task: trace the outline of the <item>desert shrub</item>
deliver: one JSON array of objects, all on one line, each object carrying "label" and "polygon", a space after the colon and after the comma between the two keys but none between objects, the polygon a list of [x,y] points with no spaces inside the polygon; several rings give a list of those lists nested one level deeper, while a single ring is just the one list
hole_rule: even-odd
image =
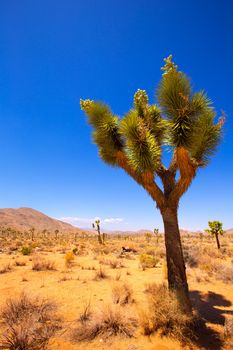
[{"label": "desert shrub", "polygon": [[15,263],[16,266],[26,266],[26,261],[20,260],[16,260]]},{"label": "desert shrub", "polygon": [[79,317],[79,321],[82,323],[84,323],[89,320],[90,320],[92,313],[91,309],[91,305],[90,301],[84,303],[82,311]]},{"label": "desert shrub", "polygon": [[6,264],[1,267],[0,268],[0,274],[2,274],[12,271],[12,267],[11,264],[8,263]]},{"label": "desert shrub", "polygon": [[76,247],[72,249],[73,254],[76,255],[78,254],[78,248]]},{"label": "desert shrub", "polygon": [[193,267],[197,267],[199,262],[200,257],[200,253],[199,248],[198,246],[192,247],[184,246],[183,251],[184,258],[186,265],[187,265],[192,268]]},{"label": "desert shrub", "polygon": [[149,335],[155,332],[159,332],[161,336],[167,335],[175,338],[181,341],[185,340],[191,334],[190,327],[192,325],[193,319],[185,314],[181,309],[180,305],[174,293],[170,292],[166,286],[164,285],[149,284],[146,289],[148,306],[147,308],[143,308],[139,313],[140,319],[140,324],[142,328],[144,335]]},{"label": "desert shrub", "polygon": [[199,266],[200,270],[201,270],[207,273],[211,276],[222,267],[222,263],[221,265],[218,260],[214,259],[214,258],[212,259],[208,257],[202,257],[201,262],[200,260]]},{"label": "desert shrub", "polygon": [[52,261],[41,258],[37,258],[33,261],[32,270],[37,271],[56,270],[55,265],[56,264]]},{"label": "desert shrub", "polygon": [[73,341],[89,341],[99,336],[106,338],[111,336],[122,335],[128,337],[132,337],[134,333],[137,323],[136,319],[131,316],[126,314],[125,309],[124,310],[118,305],[109,305],[102,308],[102,309],[92,315],[88,320],[84,322],[80,322],[77,328],[73,331],[72,335]]},{"label": "desert shrub", "polygon": [[145,251],[145,253],[149,255],[159,257],[157,258],[163,259],[165,256],[165,251],[163,247],[161,247],[155,246],[157,247],[148,247]]},{"label": "desert shrub", "polygon": [[32,251],[32,248],[27,246],[23,246],[25,247],[22,247],[21,252],[23,255],[30,255]]},{"label": "desert shrub", "polygon": [[99,258],[99,263],[101,264],[108,265],[113,269],[121,268],[125,266],[124,265],[121,260],[117,259],[105,259],[101,258],[100,260]]},{"label": "desert shrub", "polygon": [[73,278],[69,276],[64,275],[64,276],[59,279],[58,282],[61,283],[59,282],[64,282],[68,281],[73,280]]},{"label": "desert shrub", "polygon": [[121,276],[121,271],[118,271],[115,276],[115,280],[118,281],[120,280]]},{"label": "desert shrub", "polygon": [[124,305],[126,304],[133,303],[134,299],[133,298],[133,291],[130,285],[126,283],[117,283],[113,285],[112,290],[112,295],[113,303],[116,304]]},{"label": "desert shrub", "polygon": [[139,257],[140,265],[143,269],[148,268],[156,267],[157,263],[158,265],[159,259],[158,257],[157,259],[157,257],[146,254],[141,254]]},{"label": "desert shrub", "polygon": [[210,281],[210,277],[209,277],[208,273],[205,272],[200,270],[201,269],[196,269],[194,276],[194,277],[196,281],[196,282],[201,283],[199,282],[205,283],[203,282],[208,282]]},{"label": "desert shrub", "polygon": [[109,277],[105,270],[101,267],[103,266],[100,266],[98,270],[96,272],[94,276],[94,280],[98,280],[105,279]]},{"label": "desert shrub", "polygon": [[225,320],[224,327],[224,349],[228,350],[232,350],[233,348],[233,318],[231,318],[227,317]]},{"label": "desert shrub", "polygon": [[74,253],[71,251],[72,252],[67,252],[65,256],[65,264],[67,268],[71,267],[73,265],[75,257]]},{"label": "desert shrub", "polygon": [[55,304],[49,301],[37,298],[32,298],[23,293],[22,293],[18,299],[9,299],[6,304],[1,313],[4,326],[4,331],[1,340],[1,347],[5,349],[20,350],[37,350],[44,349],[48,343],[49,340],[60,327],[60,320],[55,313],[56,309]]},{"label": "desert shrub", "polygon": [[225,265],[218,265],[217,270],[216,268],[216,273],[215,277],[220,280],[224,282],[225,283],[233,283],[233,264],[227,264]]}]

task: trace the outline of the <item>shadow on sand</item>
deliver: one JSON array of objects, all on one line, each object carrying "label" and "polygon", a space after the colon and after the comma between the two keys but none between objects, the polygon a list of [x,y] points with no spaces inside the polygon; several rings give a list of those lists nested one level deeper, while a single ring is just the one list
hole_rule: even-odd
[{"label": "shadow on sand", "polygon": [[194,339],[194,343],[200,347],[207,350],[220,350],[223,344],[218,332],[209,327],[207,327],[205,323],[209,323],[217,325],[224,325],[225,318],[223,314],[229,314],[233,315],[233,310],[225,310],[219,307],[230,307],[232,303],[221,295],[210,291],[205,294],[195,290],[190,292],[190,297],[193,305],[202,319],[203,320],[198,322],[195,331],[196,335],[196,339]]}]

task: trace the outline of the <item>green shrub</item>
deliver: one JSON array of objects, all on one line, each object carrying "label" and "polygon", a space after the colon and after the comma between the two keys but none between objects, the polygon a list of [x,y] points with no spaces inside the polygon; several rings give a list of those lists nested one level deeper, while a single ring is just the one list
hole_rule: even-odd
[{"label": "green shrub", "polygon": [[74,251],[69,251],[71,252],[67,252],[65,256],[65,264],[67,268],[71,267],[72,266],[74,262],[75,256],[73,252]]},{"label": "green shrub", "polygon": [[148,268],[156,267],[157,263],[158,265],[159,260],[160,259],[156,257],[148,254],[142,254],[139,256],[140,264],[143,269]]},{"label": "green shrub", "polygon": [[27,246],[23,247],[22,246],[21,253],[24,255],[30,255],[32,251],[32,248],[30,247],[25,247]]}]

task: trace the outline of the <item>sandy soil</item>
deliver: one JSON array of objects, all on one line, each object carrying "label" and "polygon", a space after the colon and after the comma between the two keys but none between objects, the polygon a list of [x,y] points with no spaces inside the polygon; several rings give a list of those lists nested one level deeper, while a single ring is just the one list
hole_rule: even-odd
[{"label": "sandy soil", "polygon": [[[160,262],[156,268],[149,268],[143,271],[139,264],[137,254],[133,260],[123,259],[124,267],[116,270],[104,265],[105,270],[109,277],[99,281],[94,280],[96,271],[91,268],[99,269],[99,258],[91,254],[87,256],[76,256],[74,264],[70,269],[65,266],[64,253],[52,251],[48,252],[41,251],[28,256],[23,256],[18,252],[10,254],[0,253],[0,266],[10,263],[12,267],[12,271],[0,275],[0,306],[3,306],[7,298],[18,296],[23,290],[32,295],[37,295],[51,299],[57,303],[59,313],[63,319],[63,331],[50,341],[49,349],[58,350],[74,350],[105,349],[120,350],[124,349],[129,350],[178,350],[186,348],[172,339],[160,338],[155,335],[149,337],[143,336],[139,329],[135,334],[135,338],[113,337],[108,339],[98,338],[90,342],[82,342],[76,345],[70,341],[70,330],[77,325],[77,319],[83,308],[84,304],[90,300],[94,309],[112,302],[112,287],[116,281],[116,277],[120,275],[120,281],[127,282],[133,289],[135,302],[132,307],[136,315],[145,302],[145,284],[153,282],[160,283],[165,280],[164,268]],[[233,313],[233,291],[232,284],[228,284],[215,280],[208,282],[197,282],[195,276],[195,269],[188,269],[189,286],[192,300],[195,306],[206,320],[211,334],[203,334],[203,339],[198,340],[199,345],[192,347],[198,349],[222,349],[222,343],[214,339],[214,332],[223,337],[224,317]],[[33,260],[37,257],[48,259],[55,262],[56,271],[32,271]],[[14,266],[17,260],[26,262],[26,266]],[[109,254],[108,258],[114,255]]]}]

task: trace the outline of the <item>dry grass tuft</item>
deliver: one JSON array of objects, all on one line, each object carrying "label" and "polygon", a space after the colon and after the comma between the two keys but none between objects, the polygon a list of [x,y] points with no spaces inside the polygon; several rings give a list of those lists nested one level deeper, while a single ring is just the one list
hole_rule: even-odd
[{"label": "dry grass tuft", "polygon": [[43,271],[52,270],[56,270],[55,265],[55,263],[49,260],[46,260],[42,258],[37,258],[33,261],[32,270],[37,271]]},{"label": "dry grass tuft", "polygon": [[121,335],[128,337],[132,337],[134,333],[137,323],[136,319],[130,316],[125,313],[125,308],[123,311],[119,305],[109,305],[104,307],[96,313],[93,313],[91,318],[84,322],[79,322],[79,327],[74,330],[72,335],[73,341],[88,341],[92,340],[98,336],[101,336],[107,338],[112,336]]},{"label": "dry grass tuft", "polygon": [[82,312],[81,313],[79,317],[79,321],[82,323],[84,323],[88,321],[89,320],[90,320],[92,314],[91,307],[91,302],[89,301],[85,303],[84,303]]},{"label": "dry grass tuft", "polygon": [[192,317],[189,317],[183,313],[177,300],[174,293],[170,292],[165,285],[148,284],[145,291],[147,294],[148,308],[139,311],[140,319],[140,323],[143,330],[144,335],[149,335],[157,331],[161,336],[170,336],[180,341],[187,341],[187,339],[191,337],[191,327],[193,323]]},{"label": "dry grass tuft", "polygon": [[11,272],[12,271],[12,267],[10,263],[8,263],[4,265],[0,268],[0,274],[5,274],[3,273]]},{"label": "dry grass tuft", "polygon": [[226,318],[224,326],[224,336],[225,340],[224,345],[225,345],[224,349],[229,350],[233,349],[233,318]]},{"label": "dry grass tuft", "polygon": [[102,267],[101,265],[99,268],[99,270],[97,270],[94,276],[94,280],[99,280],[109,278],[108,274],[106,272]]},{"label": "dry grass tuft", "polygon": [[15,350],[36,350],[45,349],[46,346],[49,340],[60,327],[60,320],[55,313],[56,308],[54,303],[46,300],[36,298],[32,298],[23,293],[22,293],[18,299],[9,299],[2,311],[1,315],[4,326],[4,332],[1,341],[1,347],[3,348]]},{"label": "dry grass tuft", "polygon": [[101,264],[108,265],[113,269],[118,269],[124,267],[124,265],[122,261],[117,259],[100,259],[99,262]]},{"label": "dry grass tuft", "polygon": [[112,295],[113,303],[122,305],[129,304],[134,302],[133,295],[133,291],[130,285],[126,283],[115,283],[112,288]]},{"label": "dry grass tuft", "polygon": [[219,265],[216,272],[216,278],[224,282],[225,283],[233,283],[233,264],[228,264],[224,265]]},{"label": "dry grass tuft", "polygon": [[16,260],[15,263],[16,266],[26,266],[26,261],[20,260]]}]

